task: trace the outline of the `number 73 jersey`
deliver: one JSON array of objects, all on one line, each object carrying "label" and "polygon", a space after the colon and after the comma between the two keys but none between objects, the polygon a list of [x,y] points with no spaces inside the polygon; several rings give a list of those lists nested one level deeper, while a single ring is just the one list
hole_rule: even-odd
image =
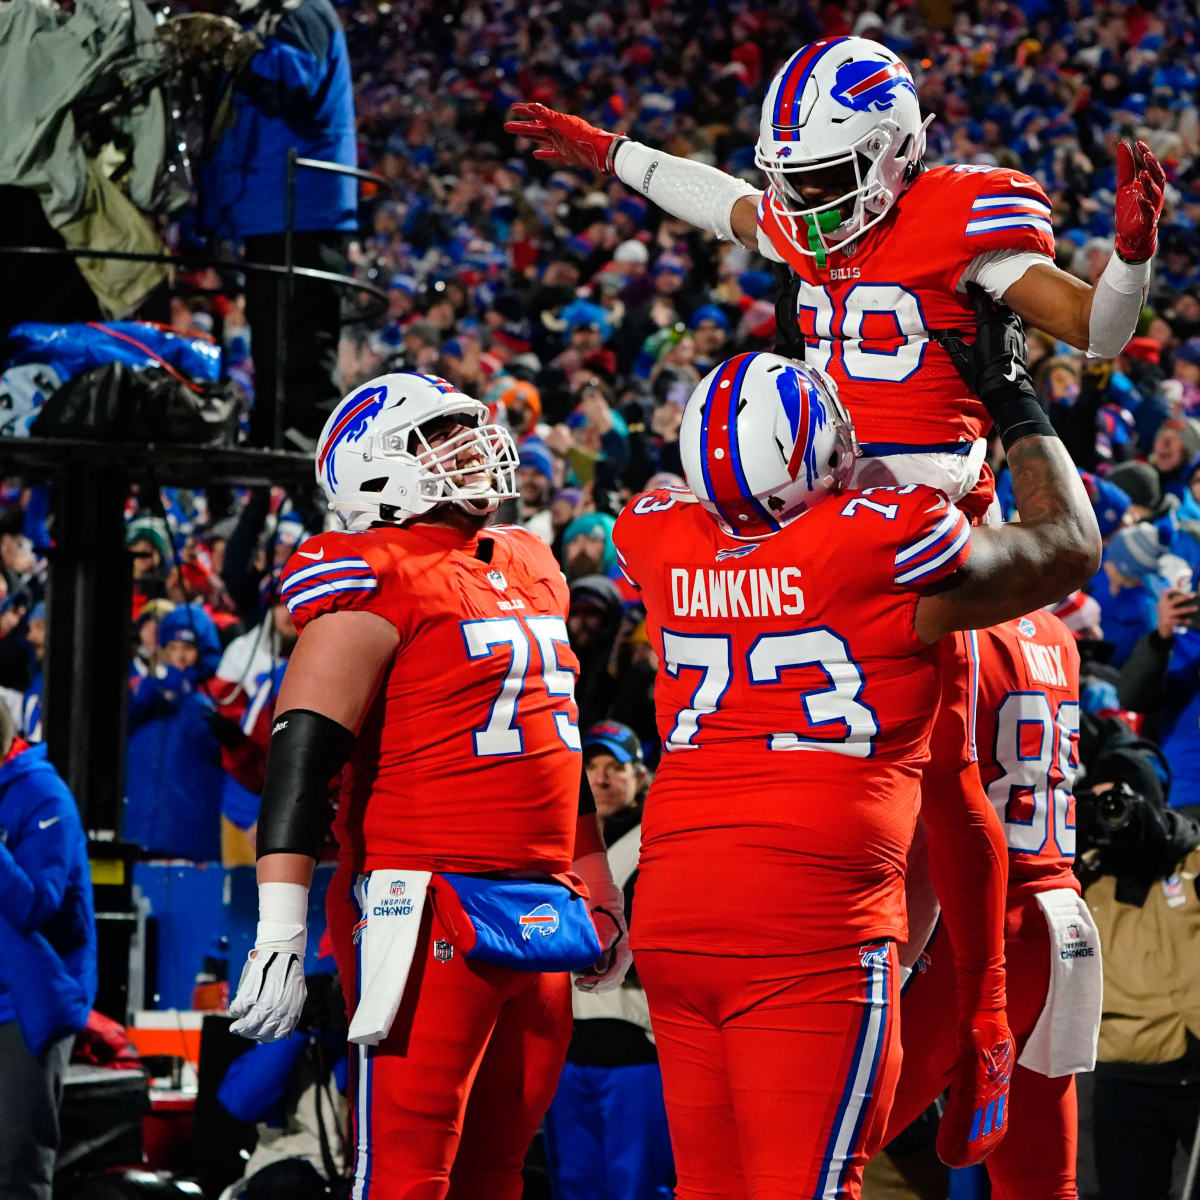
[{"label": "number 73 jersey", "polygon": [[[648,632],[660,659],[654,702],[664,753],[645,813],[636,944],[646,948],[689,942],[689,918],[670,905],[668,879],[703,878],[717,864],[754,861],[755,868],[721,890],[743,896],[748,912],[737,920],[700,921],[694,885],[681,892],[696,915],[695,948],[717,953],[781,952],[796,923],[808,923],[805,946],[844,945],[858,936],[904,937],[903,871],[918,806],[918,785],[939,696],[937,653],[914,634],[915,608],[921,592],[961,568],[972,545],[966,519],[940,492],[917,484],[833,495],[768,539],[742,542],[727,535],[688,492],[666,491],[644,494],[625,508],[613,529],[619,563],[646,603]],[[797,907],[791,919],[780,915],[781,902]]]},{"label": "number 73 jersey", "polygon": [[578,716],[573,694],[578,664],[567,637],[568,588],[548,545],[522,528],[501,525],[468,537],[440,524],[417,524],[404,528],[381,525],[360,533],[324,533],[305,542],[288,561],[281,582],[281,595],[300,631],[323,614],[347,610],[368,611],[393,624],[400,640],[343,775],[335,829],[341,856],[359,872],[390,866],[466,872],[517,870],[557,873],[568,869],[573,853],[581,764]]}]

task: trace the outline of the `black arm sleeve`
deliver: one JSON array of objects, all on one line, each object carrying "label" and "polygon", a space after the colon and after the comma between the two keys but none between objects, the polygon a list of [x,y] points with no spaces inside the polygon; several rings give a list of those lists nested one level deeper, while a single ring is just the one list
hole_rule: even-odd
[{"label": "black arm sleeve", "polygon": [[1156,629],[1139,639],[1121,670],[1118,682],[1118,696],[1123,707],[1136,712],[1153,712],[1162,707],[1164,683],[1168,667],[1173,639],[1163,639]]},{"label": "black arm sleeve", "polygon": [[581,770],[578,815],[582,816],[596,812],[595,802],[586,771]]},{"label": "black arm sleeve", "polygon": [[277,717],[272,730],[261,808],[257,829],[256,851],[258,859],[270,853],[295,853],[319,859],[330,816],[328,784],[348,759],[356,736],[339,722],[306,709],[291,709]]}]

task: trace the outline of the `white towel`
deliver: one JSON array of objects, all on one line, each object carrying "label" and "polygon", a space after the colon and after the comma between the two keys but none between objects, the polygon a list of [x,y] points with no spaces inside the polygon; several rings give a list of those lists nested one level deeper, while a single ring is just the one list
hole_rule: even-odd
[{"label": "white towel", "polygon": [[1050,1078],[1094,1070],[1102,1000],[1102,966],[1099,934],[1087,906],[1071,888],[1061,888],[1036,895],[1050,930],[1051,959],[1049,983],[1044,1007],[1018,1061],[1024,1067]]},{"label": "white towel", "polygon": [[355,931],[359,944],[359,998],[349,1029],[349,1041],[363,1045],[377,1045],[388,1033],[402,1001],[415,951],[431,873],[427,871],[380,869],[358,877],[354,889],[361,917]]}]

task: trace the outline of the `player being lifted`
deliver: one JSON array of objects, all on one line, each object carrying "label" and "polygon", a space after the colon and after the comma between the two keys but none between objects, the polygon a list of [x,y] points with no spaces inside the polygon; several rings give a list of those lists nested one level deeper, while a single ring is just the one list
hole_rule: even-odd
[{"label": "player being lifted", "polygon": [[[1014,170],[924,165],[925,129],[909,70],[876,41],[832,37],[801,48],[773,78],[763,106],[755,160],[768,178],[765,192],[711,167],[670,155],[536,104],[515,105],[509,131],[537,142],[536,157],[612,173],[673,215],[792,268],[790,292],[781,303],[780,349],[828,371],[838,384],[863,446],[851,480],[854,486],[918,482],[939,487],[971,517],[981,518],[992,501],[992,479],[984,462],[989,416],[932,334],[972,322],[974,303],[968,287],[974,284],[1042,329],[1097,356],[1115,356],[1132,335],[1148,283],[1165,176],[1145,145],[1119,146],[1115,254],[1093,288],[1056,268],[1050,203],[1036,180]],[[962,752],[930,764],[922,809],[930,835],[930,866],[958,957],[961,1063],[939,1136],[939,1151],[953,1164],[975,1161],[994,1143],[996,1134],[970,1138],[976,1099],[987,1099],[986,1058],[1008,1037],[1002,1014],[1003,837],[982,793],[975,764]],[[969,682],[961,648],[946,644],[940,744],[967,743]]]},{"label": "player being lifted", "polygon": [[679,434],[688,491],[646,492],[626,506],[613,531],[621,568],[641,593],[661,666],[656,685],[656,715],[666,751],[646,805],[633,944],[650,1005],[679,1177],[678,1200],[859,1197],[862,1166],[881,1144],[900,1066],[896,941],[906,937],[904,872],[939,690],[937,641],[952,632],[1011,618],[1087,579],[1101,557],[1098,528],[1072,462],[1038,407],[1014,343],[993,329],[976,342],[1005,355],[987,367],[981,392],[1007,445],[1021,524],[974,529],[942,492],[917,484],[848,491],[856,450],[852,426],[825,372],[772,354],[742,354],[709,373],[691,396]]},{"label": "player being lifted", "polygon": [[578,985],[599,991],[618,986],[629,964],[621,894],[612,881],[581,758],[572,680],[578,666],[567,641],[567,585],[548,547],[519,527],[483,527],[501,499],[515,495],[516,452],[508,432],[488,423],[487,408],[438,377],[399,372],[372,380],[343,400],[327,423],[316,449],[316,477],[352,532],[320,534],[300,547],[285,568],[280,591],[300,632],[278,699],[258,830],[259,926],[231,1011],[236,1032],[265,1041],[288,1035],[302,1008],[308,890],[328,819],[328,782],[344,767],[336,825],[340,861],[326,898],[330,933],[353,1020],[354,1200],[518,1200],[524,1154],[555,1090],[571,1031],[568,967],[584,971]]}]

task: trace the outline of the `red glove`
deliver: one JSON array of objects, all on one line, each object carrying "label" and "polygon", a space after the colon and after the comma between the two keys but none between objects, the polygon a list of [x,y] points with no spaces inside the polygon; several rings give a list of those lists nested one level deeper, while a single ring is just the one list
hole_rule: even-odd
[{"label": "red glove", "polygon": [[1000,1143],[1008,1129],[1009,1086],[1015,1058],[1015,1045],[1004,1014],[987,1014],[972,1022],[969,1039],[964,1042],[950,1078],[950,1090],[937,1135],[936,1147],[939,1158],[949,1166],[959,1168],[977,1164]]},{"label": "red glove", "polygon": [[1163,207],[1165,176],[1161,165],[1145,143],[1138,141],[1134,147],[1122,140],[1117,149],[1117,187],[1115,209],[1115,248],[1120,257],[1127,262],[1136,263],[1148,260],[1155,253],[1158,221]]},{"label": "red glove", "polygon": [[598,129],[580,118],[555,111],[543,105],[534,103],[519,103],[512,106],[512,115],[525,120],[508,120],[504,127],[508,133],[540,143],[532,154],[537,159],[563,163],[609,174],[613,174],[613,160],[617,146],[627,137]]}]

